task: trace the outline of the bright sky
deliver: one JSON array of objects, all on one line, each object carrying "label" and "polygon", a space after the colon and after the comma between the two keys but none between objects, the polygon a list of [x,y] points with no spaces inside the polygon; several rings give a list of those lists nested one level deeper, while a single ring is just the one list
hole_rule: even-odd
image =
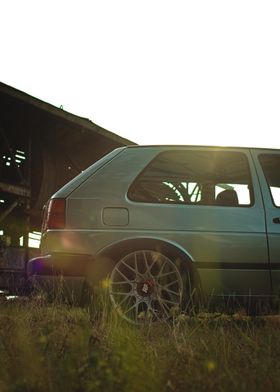
[{"label": "bright sky", "polygon": [[142,144],[182,144],[248,145],[280,148],[280,1],[214,0],[143,0],[139,1],[129,0],[82,0],[76,1],[66,0],[30,1],[0,0],[0,28],[1,46],[0,77],[1,81],[56,106],[63,105],[64,110],[86,117],[101,126],[124,137]]}]

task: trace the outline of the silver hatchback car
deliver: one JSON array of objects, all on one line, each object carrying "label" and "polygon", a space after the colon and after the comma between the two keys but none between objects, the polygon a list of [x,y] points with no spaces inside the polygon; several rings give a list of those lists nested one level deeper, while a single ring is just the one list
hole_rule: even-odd
[{"label": "silver hatchback car", "polygon": [[52,196],[45,209],[42,232],[41,249],[42,256],[28,262],[28,274],[30,281],[50,291],[62,275],[68,290],[81,297],[84,285],[93,286],[106,279],[112,302],[123,317],[135,322],[144,317],[159,319],[170,317],[175,310],[187,305],[191,300],[194,292],[201,292],[207,296],[245,296],[260,297],[279,296],[280,290],[280,150],[248,148],[233,148],[194,146],[130,146],[114,150],[79,175]]}]

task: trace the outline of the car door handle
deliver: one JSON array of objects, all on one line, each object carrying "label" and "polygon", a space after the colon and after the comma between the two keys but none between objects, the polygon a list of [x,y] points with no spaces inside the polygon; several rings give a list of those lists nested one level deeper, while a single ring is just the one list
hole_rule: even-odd
[{"label": "car door handle", "polygon": [[280,224],[280,217],[276,217],[274,218],[273,219],[273,223]]}]

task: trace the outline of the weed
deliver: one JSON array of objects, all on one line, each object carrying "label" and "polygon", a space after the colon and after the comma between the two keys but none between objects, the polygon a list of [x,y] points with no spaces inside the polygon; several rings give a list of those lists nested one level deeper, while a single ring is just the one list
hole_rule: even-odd
[{"label": "weed", "polygon": [[83,391],[87,392],[100,391],[237,391],[275,391],[280,389],[280,337],[279,333],[280,319],[279,315],[261,316],[251,316],[241,309],[232,313],[201,311],[195,315],[176,312],[171,322],[148,322],[138,326],[132,325],[122,320],[113,309],[104,290],[100,290],[84,308],[77,307],[72,303],[64,303],[58,297],[51,303],[42,293],[26,300],[18,298],[11,301],[1,301],[0,326],[0,353],[1,357],[0,378],[0,392],[30,392]]}]

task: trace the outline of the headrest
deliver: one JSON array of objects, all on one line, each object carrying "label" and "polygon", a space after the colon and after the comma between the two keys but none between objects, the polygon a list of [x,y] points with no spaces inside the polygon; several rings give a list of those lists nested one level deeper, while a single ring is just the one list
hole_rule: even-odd
[{"label": "headrest", "polygon": [[217,195],[216,199],[216,203],[217,205],[228,206],[238,206],[238,198],[237,194],[235,190],[224,190]]}]

